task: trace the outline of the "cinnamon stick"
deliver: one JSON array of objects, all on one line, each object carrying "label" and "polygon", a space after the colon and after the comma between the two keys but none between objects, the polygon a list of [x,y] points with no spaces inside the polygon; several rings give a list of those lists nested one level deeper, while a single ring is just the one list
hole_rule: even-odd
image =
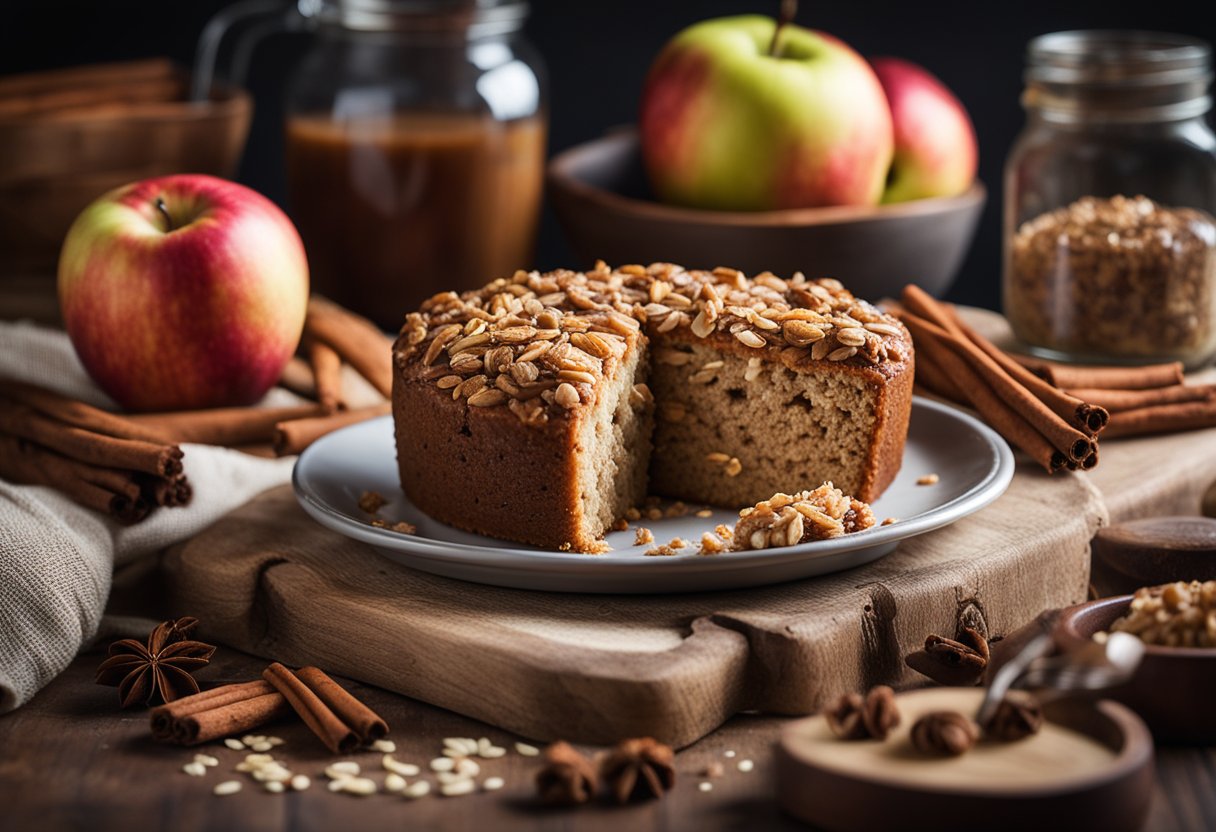
[{"label": "cinnamon stick", "polygon": [[298,356],[292,356],[284,368],[278,383],[282,387],[305,398],[316,400],[317,394],[313,371],[308,361]]},{"label": "cinnamon stick", "polygon": [[313,373],[316,401],[330,412],[345,408],[342,394],[341,371],[342,362],[337,352],[328,344],[310,338],[307,348],[309,362]]},{"label": "cinnamon stick", "polygon": [[913,314],[901,313],[900,317],[913,333],[918,364],[926,357],[952,379],[960,389],[965,390],[969,401],[986,421],[1005,438],[1025,452],[1050,473],[1067,467],[1069,458],[1058,449],[1019,412],[1011,407],[994,392],[985,380],[971,365],[949,347],[946,341],[923,330],[919,336],[907,320],[914,319],[917,324],[942,332]]},{"label": "cinnamon stick", "polygon": [[1161,405],[1205,401],[1216,398],[1216,385],[1176,385],[1168,387],[1163,387],[1139,390],[1099,389],[1095,388],[1069,390],[1072,395],[1102,406],[1112,413]]},{"label": "cinnamon stick", "polygon": [[1105,436],[1109,438],[1144,435],[1216,427],[1216,400],[1210,399],[1202,401],[1184,402],[1152,406],[1122,411],[1113,414]]},{"label": "cinnamon stick", "polygon": [[914,285],[909,285],[904,292],[904,301],[912,311],[923,315],[922,309],[930,312],[929,318],[955,336],[969,341],[997,364],[1015,381],[1020,384],[1065,421],[1093,435],[1099,434],[1109,420],[1109,413],[1106,409],[1063,391],[1028,370],[961,320],[952,306],[940,303]]},{"label": "cinnamon stick", "polygon": [[[1032,438],[1031,433],[1041,437],[1053,448],[1061,453],[1066,463],[1079,464],[1094,451],[1094,443],[1092,439],[1067,423],[1007,374],[983,352],[917,315],[905,310],[898,317],[912,333],[916,350],[923,351],[947,373],[967,395],[982,415],[1008,439],[1018,444],[1029,443],[1030,447],[1025,449],[1049,470],[1055,470],[1053,454],[1044,455],[1042,447]],[[993,393],[1005,406],[996,409],[990,402],[985,405],[993,416],[980,407],[980,398],[986,398],[986,391]],[[993,418],[999,418],[1006,429],[1015,431],[1013,435],[1006,434]],[[1029,433],[1019,425],[1029,428]]]},{"label": "cinnamon stick", "polygon": [[386,402],[379,405],[336,413],[331,415],[310,417],[281,422],[276,425],[273,442],[276,455],[281,456],[298,454],[321,437],[340,428],[390,413],[391,405]]},{"label": "cinnamon stick", "polygon": [[916,357],[914,380],[916,384],[941,397],[961,405],[969,405],[970,403],[964,394],[958,388],[954,381],[926,354],[922,353]]},{"label": "cinnamon stick", "polygon": [[324,414],[324,409],[317,405],[277,408],[223,408],[208,410],[137,414],[126,417],[127,421],[150,432],[173,437],[174,441],[185,443],[189,442],[225,446],[232,446],[271,441],[276,424],[283,421]]},{"label": "cinnamon stick", "polygon": [[0,434],[0,478],[19,484],[45,486],[57,489],[82,506],[106,513],[122,524],[132,524],[145,518],[153,506],[142,499],[139,488],[132,479],[134,475],[103,468],[67,458],[31,442],[6,434]]},{"label": "cinnamon stick", "polygon": [[1183,365],[1179,362],[1131,367],[1081,366],[1065,365],[1013,354],[1015,360],[1055,386],[1064,389],[1081,389],[1090,388],[1136,390],[1175,386],[1184,384]]},{"label": "cinnamon stick", "polygon": [[349,364],[386,398],[391,397],[392,377],[392,340],[367,319],[358,316],[319,296],[313,296],[309,301],[304,330],[306,335],[331,347],[345,363]]},{"label": "cinnamon stick", "polygon": [[98,466],[142,472],[162,477],[176,476],[182,472],[182,451],[178,446],[113,437],[68,425],[40,414],[24,405],[0,398],[0,430],[23,439],[30,440],[70,458]]},{"label": "cinnamon stick", "polygon": [[291,713],[291,708],[286,699],[263,679],[251,682],[221,686],[153,708],[150,712],[150,721],[153,737],[159,741],[187,745],[195,745],[234,734],[246,732]]},{"label": "cinnamon stick", "polygon": [[12,381],[0,381],[0,396],[19,402],[51,418],[72,426],[118,438],[165,444],[174,441],[153,426],[134,423],[129,419],[34,385]]},{"label": "cinnamon stick", "polygon": [[289,669],[276,661],[263,671],[263,678],[278,691],[312,731],[334,753],[348,753],[358,747],[360,742],[356,733],[307,686]]},{"label": "cinnamon stick", "polygon": [[386,721],[344,689],[327,674],[316,666],[302,667],[296,672],[296,676],[357,735],[361,743],[366,743],[383,738],[389,731]]}]

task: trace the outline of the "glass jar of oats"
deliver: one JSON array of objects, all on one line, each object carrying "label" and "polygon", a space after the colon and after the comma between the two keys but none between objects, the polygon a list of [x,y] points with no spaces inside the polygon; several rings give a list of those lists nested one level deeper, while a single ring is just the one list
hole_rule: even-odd
[{"label": "glass jar of oats", "polygon": [[1035,352],[1046,357],[1096,363],[1138,363],[1177,359],[1196,368],[1216,355],[1216,136],[1205,121],[1210,106],[1211,52],[1206,42],[1178,35],[1130,31],[1076,31],[1045,35],[1030,42],[1023,100],[1028,122],[1010,152],[1005,171],[1004,242],[1004,309],[1017,336]]}]

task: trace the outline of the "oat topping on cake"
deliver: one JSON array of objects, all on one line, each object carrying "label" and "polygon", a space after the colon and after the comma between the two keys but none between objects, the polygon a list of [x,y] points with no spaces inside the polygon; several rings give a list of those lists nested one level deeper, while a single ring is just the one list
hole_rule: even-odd
[{"label": "oat topping on cake", "polygon": [[742,510],[731,541],[732,551],[773,548],[836,537],[873,527],[876,521],[869,504],[846,495],[829,481],[811,491],[804,491],[793,495],[781,493]]},{"label": "oat topping on cake", "polygon": [[[865,301],[857,299],[834,279],[808,280],[800,272],[785,280],[765,271],[750,278],[737,270],[689,271],[673,264],[627,265],[614,270],[601,262],[589,273],[562,270],[546,273],[520,271],[474,292],[437,294],[407,316],[399,344],[399,361],[420,363],[435,387],[476,408],[508,407],[523,423],[537,425],[593,401],[597,385],[621,359],[639,330],[713,340],[720,348],[754,353],[748,360],[747,380],[759,379],[765,360],[796,369],[815,362],[841,362],[861,367],[904,362],[907,341],[899,324]],[[712,383],[722,362],[706,362],[691,378],[694,383]],[[690,354],[671,348],[656,350],[656,362],[689,362]],[[661,419],[678,422],[683,415],[674,404],[660,407]],[[644,384],[632,394],[639,404],[654,401]],[[723,470],[730,477],[738,473],[737,462],[728,457]]]}]

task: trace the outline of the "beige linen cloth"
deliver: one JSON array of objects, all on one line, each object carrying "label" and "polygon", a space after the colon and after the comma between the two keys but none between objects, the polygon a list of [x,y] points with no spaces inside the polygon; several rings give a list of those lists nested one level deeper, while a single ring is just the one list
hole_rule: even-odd
[{"label": "beige linen cloth", "polygon": [[[159,509],[141,523],[126,528],[46,487],[15,485],[0,479],[0,714],[21,706],[68,665],[79,650],[97,635],[109,595],[113,570],[193,536],[236,507],[269,488],[289,481],[294,458],[267,460],[216,446],[184,445],[184,467],[194,488],[194,500],[185,508]],[[26,323],[0,323],[0,377],[36,383],[104,408],[114,406],[88,378],[64,333]],[[293,395],[275,389],[263,404],[280,405],[299,403]]]}]

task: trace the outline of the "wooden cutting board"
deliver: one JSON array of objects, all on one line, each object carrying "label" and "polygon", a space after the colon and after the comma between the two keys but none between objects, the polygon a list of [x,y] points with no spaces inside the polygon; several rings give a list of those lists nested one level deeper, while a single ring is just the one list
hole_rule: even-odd
[{"label": "wooden cutting board", "polygon": [[[306,517],[287,488],[269,492],[167,555],[163,568],[175,610],[203,618],[208,638],[285,662],[316,665],[489,722],[531,738],[607,743],[625,736],[651,735],[680,746],[694,742],[740,710],[797,715],[810,713],[841,692],[880,683],[907,684],[918,678],[901,660],[931,633],[950,635],[964,621],[995,637],[1010,633],[1044,610],[1079,602],[1087,596],[1089,541],[1101,523],[1154,514],[1193,514],[1216,472],[1215,430],[1103,442],[1100,467],[1089,474],[1047,474],[1023,463],[1006,494],[989,507],[947,528],[906,541],[891,555],[868,566],[831,576],[760,589],[665,597],[564,595],[500,589],[426,575],[391,563],[370,548],[322,529]],[[1002,317],[966,309],[968,321],[999,342],[1009,334]],[[1215,371],[1194,380],[1212,381]]]},{"label": "wooden cutting board", "polygon": [[309,663],[478,718],[528,737],[606,743],[627,736],[651,735],[679,746],[690,744],[741,710],[804,715],[845,690],[912,680],[901,659],[930,633],[952,634],[962,620],[996,637],[1012,631],[1044,610],[1084,600],[1088,576],[1088,541],[1106,515],[1098,494],[1080,475],[1048,477],[1027,467],[998,502],[952,526],[906,541],[892,554],[872,565],[831,576],[746,591],[670,596],[583,596],[500,589],[436,577],[395,565],[367,546],[322,529],[305,516],[287,487],[269,492],[168,554],[163,564],[176,608],[206,621],[204,637],[293,664]]}]

